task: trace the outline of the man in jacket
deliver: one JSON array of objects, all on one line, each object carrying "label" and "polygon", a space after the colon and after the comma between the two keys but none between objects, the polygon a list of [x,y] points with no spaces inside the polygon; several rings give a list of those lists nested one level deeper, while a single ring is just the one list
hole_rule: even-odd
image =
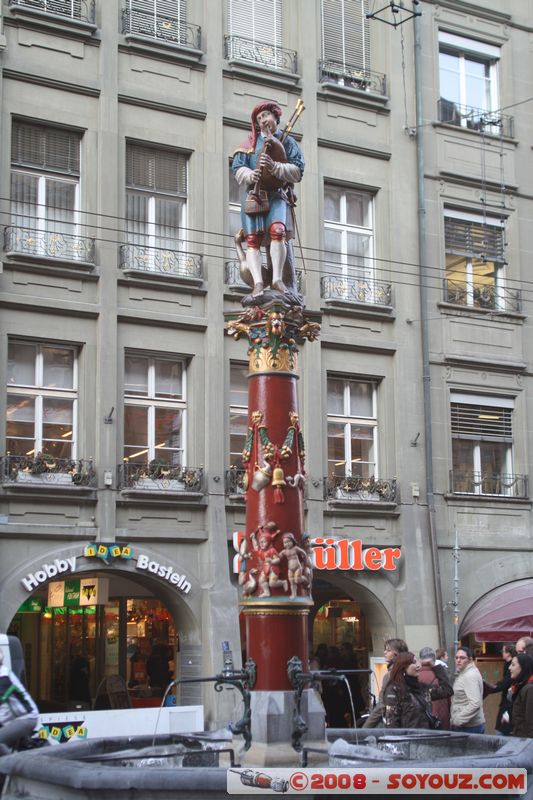
[{"label": "man in jacket", "polygon": [[392,638],[385,641],[384,646],[384,657],[387,664],[387,672],[383,678],[378,700],[363,725],[364,728],[374,728],[383,726],[384,708],[384,704],[383,700],[385,691],[388,683],[390,670],[399,653],[407,653],[409,649],[405,641],[398,638]]}]

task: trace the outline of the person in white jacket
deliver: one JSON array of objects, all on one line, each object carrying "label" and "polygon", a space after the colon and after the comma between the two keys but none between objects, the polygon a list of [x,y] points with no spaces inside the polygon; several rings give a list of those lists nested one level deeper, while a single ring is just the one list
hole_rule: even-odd
[{"label": "person in white jacket", "polygon": [[450,722],[452,730],[470,733],[485,733],[485,721],[483,709],[483,680],[480,672],[474,663],[472,651],[466,647],[462,647],[457,650],[455,657],[455,663],[458,673],[453,686],[454,693],[451,702]]},{"label": "person in white jacket", "polygon": [[15,674],[4,665],[4,658],[2,650],[0,650],[0,744],[11,748],[17,745],[19,740],[31,735],[36,727],[39,714],[38,709],[30,694]]}]

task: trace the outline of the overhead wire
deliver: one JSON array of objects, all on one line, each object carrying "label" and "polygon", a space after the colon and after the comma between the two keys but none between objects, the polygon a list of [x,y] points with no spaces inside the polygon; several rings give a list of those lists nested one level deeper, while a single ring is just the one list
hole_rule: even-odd
[{"label": "overhead wire", "polygon": [[[366,263],[362,265],[338,265],[341,270],[343,266],[348,270],[367,270],[372,269],[374,274],[381,274],[382,278],[393,285],[419,287],[419,263],[367,256],[361,256]],[[234,241],[230,234],[185,227],[182,230],[201,234],[208,237],[225,238],[227,242],[208,242],[191,239],[173,239],[187,248],[186,255],[202,256],[227,262],[237,260],[228,256],[227,251]],[[324,275],[323,262],[335,263],[331,261],[332,256],[340,254],[318,248],[304,246],[305,251],[315,256],[306,255],[307,264],[320,264],[318,268],[308,267],[307,272]],[[426,265],[426,270],[436,273],[428,276],[431,283],[423,284],[430,288],[440,288],[445,277],[445,270],[442,266]],[[510,289],[520,289],[522,293],[533,293],[533,281],[506,278],[506,286]],[[77,226],[99,231],[107,231],[113,234],[129,235],[125,229],[79,222]],[[125,245],[129,242],[116,238],[102,236],[92,235],[87,237],[104,244]],[[97,212],[79,212],[83,214],[87,214],[125,221],[125,218],[107,214],[103,216]],[[27,214],[16,214],[6,211],[0,211],[0,215],[8,215],[11,223],[13,217],[29,218]],[[37,221],[41,223],[48,222],[58,224],[59,220],[47,217],[39,217]],[[401,267],[403,272],[391,274],[390,268]],[[201,252],[193,252],[190,245],[196,245]],[[153,236],[157,239],[163,239],[168,242],[170,237]],[[222,249],[227,252],[213,252],[211,248]],[[154,249],[169,250],[168,246]]]}]

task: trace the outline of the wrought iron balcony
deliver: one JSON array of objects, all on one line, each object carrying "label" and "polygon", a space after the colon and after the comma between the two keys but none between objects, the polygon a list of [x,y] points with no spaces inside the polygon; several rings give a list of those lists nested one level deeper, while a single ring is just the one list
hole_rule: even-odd
[{"label": "wrought iron balcony", "polygon": [[192,468],[180,465],[174,466],[155,460],[150,462],[124,462],[118,465],[117,471],[118,475],[118,489],[140,491],[147,494],[152,493],[178,494],[183,493],[202,493],[204,473],[203,468]]},{"label": "wrought iron balcony", "polygon": [[450,485],[452,494],[485,495],[526,499],[528,496],[528,475],[488,473],[462,470],[450,470]]},{"label": "wrought iron balcony", "polygon": [[27,255],[73,262],[95,263],[95,242],[94,238],[78,236],[69,233],[53,232],[31,228],[15,226],[6,226],[4,233],[4,247],[7,255]]},{"label": "wrought iron balcony", "polygon": [[246,472],[243,468],[232,467],[225,472],[225,492],[226,496],[244,496],[245,490],[244,479],[245,479]]},{"label": "wrought iron balcony", "polygon": [[9,0],[10,7],[14,7],[39,10],[48,14],[61,16],[90,23],[94,23],[95,19],[95,0]]},{"label": "wrought iron balcony", "polygon": [[261,42],[238,36],[225,36],[225,59],[230,60],[237,60],[272,69],[281,70],[295,74],[297,70],[297,52],[268,43]]},{"label": "wrought iron balcony", "polygon": [[324,275],[321,279],[321,298],[332,301],[341,301],[359,304],[373,304],[387,306],[392,306],[392,291],[391,284],[364,278],[348,277],[333,275]]},{"label": "wrought iron balcony", "polygon": [[385,96],[386,94],[386,77],[384,74],[360,68],[355,65],[348,64],[332,60],[321,60],[319,63],[319,83],[330,83],[353,88],[369,92],[373,92]]},{"label": "wrought iron balcony", "polygon": [[489,285],[474,286],[469,288],[466,284],[444,279],[444,301],[453,304],[491,310],[520,313],[521,309],[521,293],[519,289],[510,289]]},{"label": "wrought iron balcony", "polygon": [[366,478],[359,476],[331,476],[324,479],[325,499],[357,503],[377,502],[382,503],[398,503],[398,489],[396,479],[378,479],[373,476]]},{"label": "wrought iron balcony", "polygon": [[491,111],[458,104],[452,101],[441,98],[438,103],[438,118],[441,122],[480,132],[485,134],[512,137],[514,136],[514,120],[512,116],[504,115],[497,110]]},{"label": "wrought iron balcony", "polygon": [[163,13],[157,11],[157,4],[154,10],[139,7],[138,2],[133,1],[128,3],[122,11],[122,33],[128,35],[136,35],[150,38],[181,46],[201,50],[201,27],[186,21],[178,14],[167,11]]},{"label": "wrought iron balcony", "polygon": [[97,483],[97,477],[91,460],[64,459],[41,453],[34,456],[8,455],[2,458],[1,472],[4,483],[37,487],[49,485],[55,487],[61,486],[96,487]]},{"label": "wrought iron balcony", "polygon": [[[240,273],[240,264],[238,260],[231,260],[224,263],[224,280],[226,285],[235,288],[250,290],[250,288],[243,280]],[[302,293],[303,274],[302,270],[296,270],[296,283],[299,294]]]},{"label": "wrought iron balcony", "polygon": [[135,270],[147,273],[158,273],[164,275],[201,280],[203,276],[202,261],[202,256],[176,250],[127,244],[120,247],[120,267],[124,270]]}]

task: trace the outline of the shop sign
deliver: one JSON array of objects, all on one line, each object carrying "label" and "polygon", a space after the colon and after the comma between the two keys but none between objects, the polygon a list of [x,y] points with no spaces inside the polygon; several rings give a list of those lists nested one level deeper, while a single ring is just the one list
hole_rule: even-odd
[{"label": "shop sign", "polygon": [[[387,571],[395,571],[398,566],[397,562],[401,556],[401,549],[396,547],[379,548],[375,547],[365,547],[361,540],[352,540],[317,537],[310,539],[311,555],[314,570],[332,570],[336,569],[361,571],[366,569],[372,571],[383,569]],[[244,561],[246,546],[246,540],[244,531],[235,531],[233,535],[233,543],[236,553],[233,563],[233,572],[238,573],[244,565]]]},{"label": "shop sign", "polygon": [[129,544],[119,545],[115,544],[91,543],[86,546],[83,553],[84,557],[91,558],[96,557],[104,560],[111,558],[132,559],[132,549]]},{"label": "shop sign", "polygon": [[136,567],[137,569],[149,572],[168,581],[170,584],[174,585],[186,594],[190,591],[191,585],[187,580],[184,575],[179,575],[171,566],[167,566],[160,564],[156,561],[152,560],[145,554],[138,554]]},{"label": "shop sign", "polygon": [[32,592],[39,587],[39,585],[61,574],[69,571],[76,572],[76,556],[63,559],[56,559],[52,562],[43,564],[41,568],[34,573],[29,573],[26,577],[21,579],[21,583],[28,592]]},{"label": "shop sign", "polygon": [[36,598],[30,597],[25,600],[18,608],[18,613],[32,612],[36,612],[41,613],[44,607],[44,602],[40,598]]},{"label": "shop sign", "polygon": [[48,606],[52,608],[67,607],[80,607],[104,604],[108,601],[109,590],[108,592],[109,583],[107,578],[85,578],[85,579],[55,582],[51,582],[48,587]]}]

